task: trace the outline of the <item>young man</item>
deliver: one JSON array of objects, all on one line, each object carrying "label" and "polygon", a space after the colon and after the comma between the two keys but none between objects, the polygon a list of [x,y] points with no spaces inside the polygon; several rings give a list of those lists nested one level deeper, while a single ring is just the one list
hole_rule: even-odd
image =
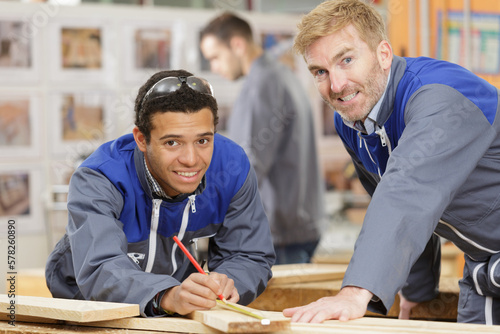
[{"label": "young man", "polygon": [[232,13],[225,13],[211,21],[201,33],[201,51],[210,63],[212,71],[230,80],[236,80],[245,77],[241,92],[235,102],[228,125],[228,135],[245,149],[256,172],[260,191],[270,223],[277,259],[277,264],[309,262],[319,241],[322,224],[324,220],[323,205],[324,186],[319,168],[312,112],[308,97],[300,83],[290,69],[265,53],[259,45],[254,42],[250,25],[244,20]]},{"label": "young man", "polygon": [[[46,269],[47,284],[54,297],[107,301],[140,304],[141,316],[155,316],[173,313],[185,314],[195,310],[208,309],[215,306],[217,297],[220,293],[229,301],[247,304],[254,300],[266,287],[275,258],[269,226],[259,196],[256,176],[242,148],[216,133],[217,105],[209,83],[184,70],[159,72],[151,77],[140,89],[135,103],[136,125],[133,132],[101,146],[77,169],[71,179],[68,200],[69,221],[66,234],[49,257]],[[202,238],[209,238],[208,276],[198,273],[185,255],[173,240],[176,235],[188,248]]]},{"label": "young man", "polygon": [[464,275],[460,283],[458,322],[500,324],[500,177],[500,131],[498,89],[458,65],[428,58],[403,58],[394,56],[386,35],[383,19],[374,8],[360,0],[335,0],[322,3],[302,19],[294,46],[303,56],[323,98],[336,112],[335,121],[336,128],[356,166],[359,177],[372,198],[340,292],[337,296],[323,298],[306,306],[284,310],[284,314],[299,322],[320,322],[326,319],[345,320],[362,317],[367,309],[384,313],[390,308],[397,293],[401,290],[403,311],[407,312],[413,303],[433,299],[437,293],[440,260],[438,235],[452,241],[466,253]]}]

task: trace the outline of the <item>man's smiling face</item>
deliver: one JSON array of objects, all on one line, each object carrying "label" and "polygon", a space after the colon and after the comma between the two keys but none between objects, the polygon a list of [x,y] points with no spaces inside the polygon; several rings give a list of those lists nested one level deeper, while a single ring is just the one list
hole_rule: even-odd
[{"label": "man's smiling face", "polygon": [[213,115],[210,109],[204,108],[194,113],[176,112],[157,112],[152,117],[151,141],[147,144],[144,136],[136,127],[133,132],[140,150],[145,153],[147,166],[153,176],[168,196],[174,197],[180,194],[194,192],[200,183],[210,164],[214,147],[214,135],[215,131]]},{"label": "man's smiling face", "polygon": [[[357,31],[353,25],[349,25],[337,32],[318,39],[308,47],[305,57],[308,67],[315,80],[318,91],[324,100],[345,119],[351,121],[364,120],[383,94],[387,81],[387,75],[385,71],[390,68],[390,62],[387,61],[386,48],[391,48],[384,40],[375,51],[371,50],[368,44],[361,40]],[[390,54],[392,60],[392,50]]]}]

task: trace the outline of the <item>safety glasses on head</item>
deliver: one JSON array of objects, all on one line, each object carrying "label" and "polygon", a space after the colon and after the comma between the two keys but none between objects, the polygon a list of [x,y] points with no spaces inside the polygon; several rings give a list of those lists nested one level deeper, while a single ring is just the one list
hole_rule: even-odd
[{"label": "safety glasses on head", "polygon": [[176,91],[181,88],[182,85],[185,84],[190,88],[196,91],[201,93],[206,94],[213,96],[213,91],[212,87],[210,83],[204,79],[198,77],[192,76],[181,76],[177,77],[166,77],[160,80],[152,86],[144,96],[143,101],[142,99],[141,107],[143,106],[146,100],[150,100],[167,95],[168,94]]}]

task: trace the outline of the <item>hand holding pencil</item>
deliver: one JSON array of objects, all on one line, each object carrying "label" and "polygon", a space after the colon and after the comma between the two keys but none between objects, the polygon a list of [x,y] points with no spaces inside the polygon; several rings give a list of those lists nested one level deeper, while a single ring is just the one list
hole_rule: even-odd
[{"label": "hand holding pencil", "polygon": [[[188,258],[190,261],[201,274],[208,275],[201,267],[187,249],[178,238],[177,236],[174,236],[173,239],[179,247]],[[222,294],[217,295],[221,301],[222,300],[224,303],[228,303],[227,302],[225,298]]]},{"label": "hand holding pencil", "polygon": [[[216,298],[218,294],[220,299],[220,297],[228,296],[228,300],[235,302],[240,298],[234,285],[234,281],[223,274],[212,272],[209,276],[204,272],[191,255],[189,256],[185,253],[188,258],[197,264],[193,264],[202,275],[198,273],[192,274],[179,285],[169,289],[161,300],[160,305],[167,311],[171,311],[183,315],[191,312],[195,310],[206,310],[216,306]],[[182,244],[179,239],[175,237],[177,244]],[[223,292],[219,293],[222,287]],[[181,247],[181,251],[185,246]]]}]

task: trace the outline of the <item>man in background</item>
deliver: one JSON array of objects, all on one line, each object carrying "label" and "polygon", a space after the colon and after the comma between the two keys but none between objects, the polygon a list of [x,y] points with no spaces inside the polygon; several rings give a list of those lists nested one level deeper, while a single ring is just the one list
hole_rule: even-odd
[{"label": "man in background", "polygon": [[225,13],[210,22],[201,33],[200,47],[204,56],[210,63],[211,71],[231,80],[236,80],[245,76],[241,92],[235,102],[228,124],[228,135],[245,149],[257,174],[259,188],[270,223],[277,259],[277,264],[309,262],[319,242],[320,236],[320,226],[323,219],[323,197],[324,187],[319,168],[312,112],[310,102],[299,80],[290,69],[264,52],[261,46],[254,41],[250,25],[243,19],[231,13]]}]

